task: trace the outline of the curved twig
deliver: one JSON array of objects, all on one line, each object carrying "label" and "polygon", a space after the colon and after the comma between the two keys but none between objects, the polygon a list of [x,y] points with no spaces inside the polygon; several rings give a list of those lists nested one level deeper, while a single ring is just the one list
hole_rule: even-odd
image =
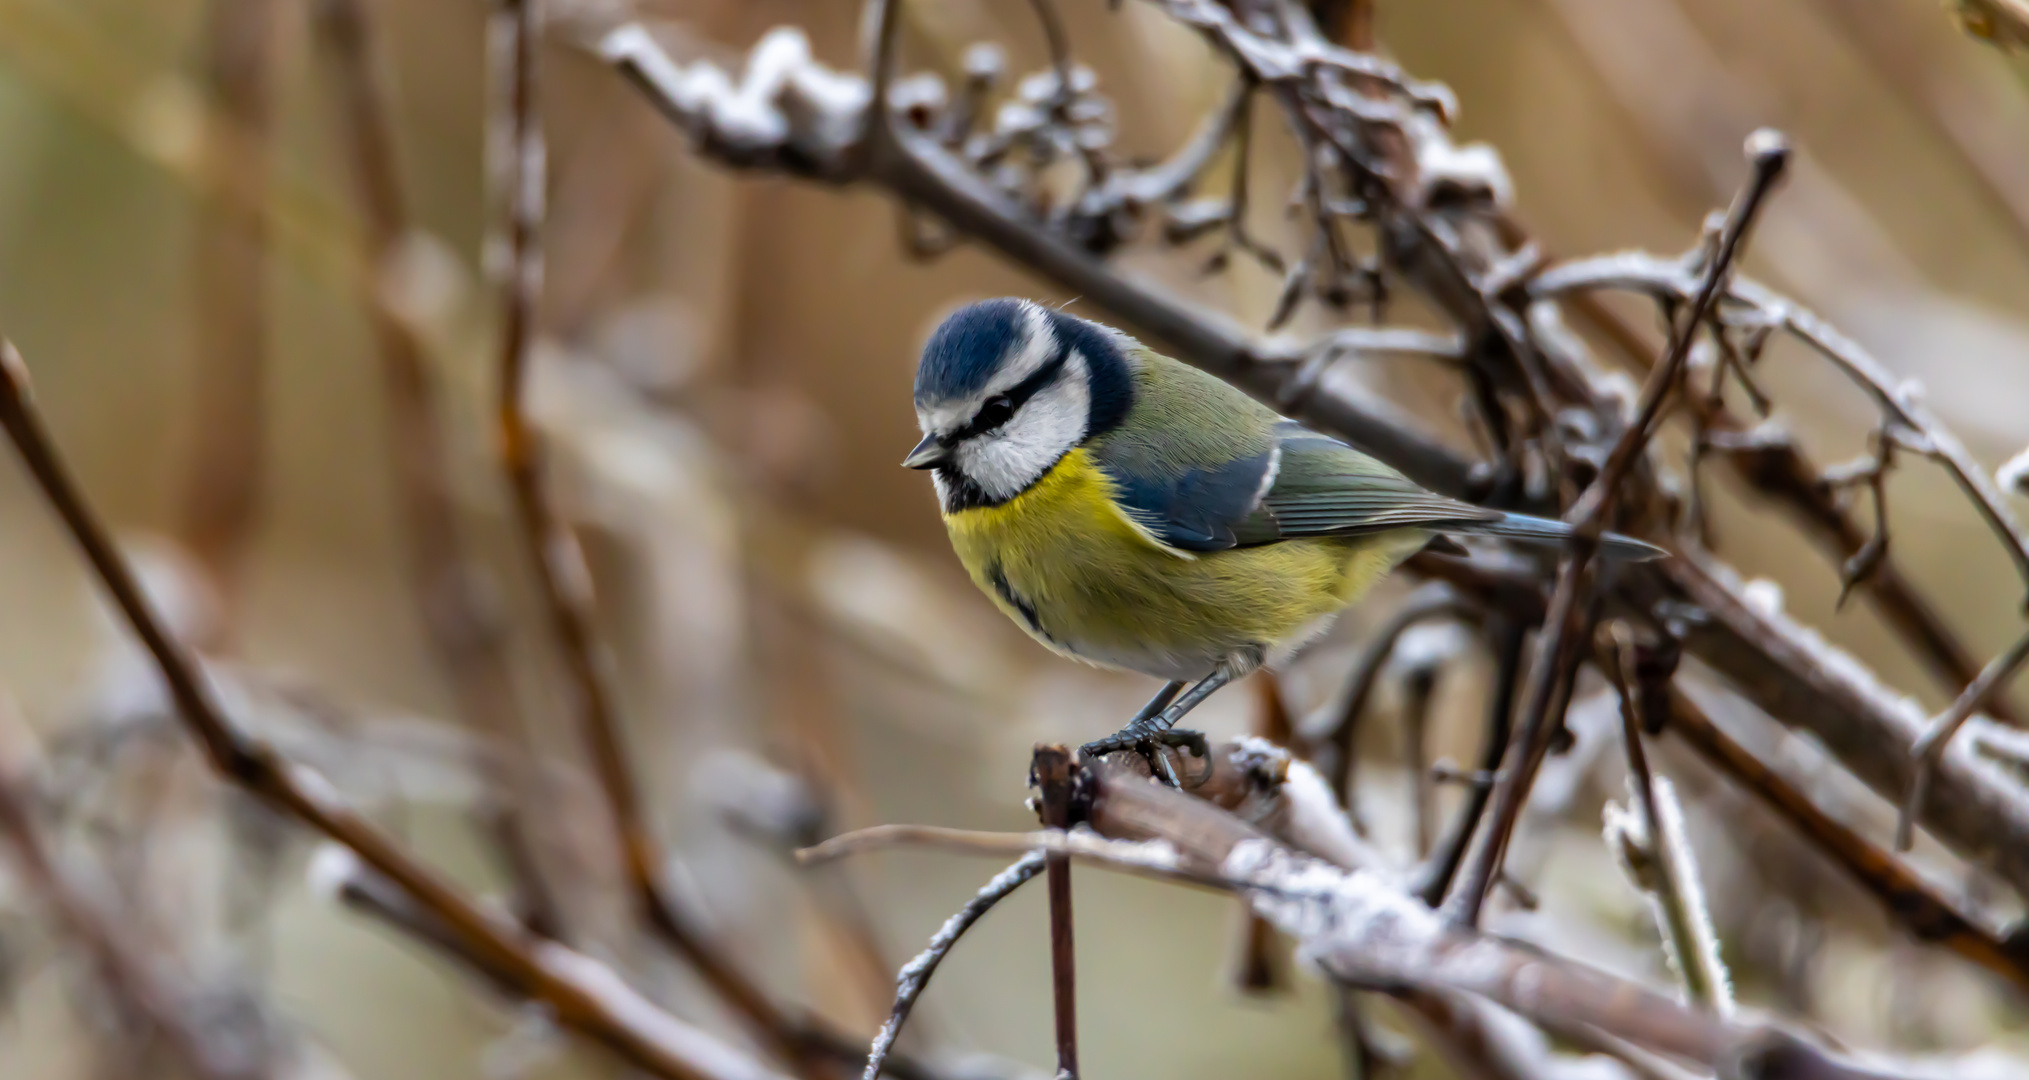
[{"label": "curved twig", "polygon": [[1948,743],[1968,719],[2004,687],[2029,656],[2029,634],[2025,634],[2007,650],[1996,657],[1948,708],[1934,719],[1912,746],[1911,754],[1915,764],[1907,796],[1900,808],[1895,840],[1897,851],[1908,851],[1912,845],[1914,825],[1928,793],[1932,777]]},{"label": "curved twig", "polygon": [[936,969],[962,936],[996,904],[1038,874],[1044,868],[1044,853],[1031,851],[1000,872],[940,927],[923,951],[901,968],[897,976],[897,991],[890,1015],[874,1039],[868,1053],[863,1080],[876,1080],[884,1068],[891,1050],[914,1006]]},{"label": "curved twig", "polygon": [[[1908,433],[1903,446],[1941,464],[1963,490],[2029,586],[2029,537],[1986,472],[1960,441],[1917,400],[1909,385],[1895,378],[1873,356],[1813,312],[1750,279],[1736,275],[1723,297],[1721,312],[1774,324],[1821,355],[1873,400],[1891,422]],[[1544,270],[1530,285],[1532,296],[1549,297],[1604,290],[1631,291],[1674,302],[1685,302],[1696,286],[1686,263],[1635,251],[1575,260]]]}]

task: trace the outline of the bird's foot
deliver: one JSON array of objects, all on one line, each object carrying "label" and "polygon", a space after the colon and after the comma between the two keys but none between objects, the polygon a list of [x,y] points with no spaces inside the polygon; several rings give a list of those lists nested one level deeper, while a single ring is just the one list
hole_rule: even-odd
[{"label": "bird's foot", "polygon": [[1186,729],[1174,729],[1160,724],[1161,717],[1131,723],[1115,734],[1080,747],[1081,758],[1096,758],[1124,750],[1134,750],[1142,756],[1154,774],[1160,776],[1172,787],[1181,788],[1186,786],[1167,756],[1158,751],[1159,747],[1172,748],[1185,752],[1207,763],[1204,772],[1192,780],[1188,786],[1196,787],[1208,779],[1212,770],[1206,736],[1202,732]]}]

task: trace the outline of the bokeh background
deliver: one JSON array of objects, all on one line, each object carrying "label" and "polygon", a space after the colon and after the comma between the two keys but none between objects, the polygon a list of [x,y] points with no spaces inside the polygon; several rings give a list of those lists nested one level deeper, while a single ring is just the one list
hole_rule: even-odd
[{"label": "bokeh background", "polygon": [[[866,1032],[885,1014],[893,970],[995,867],[942,854],[888,854],[813,875],[787,863],[775,824],[818,821],[825,832],[889,820],[1020,830],[1030,746],[1109,732],[1152,686],[1051,658],[997,616],[949,555],[926,478],[895,466],[916,435],[907,393],[917,347],[944,311],[992,294],[1072,301],[977,248],[912,259],[885,196],[727,172],[704,162],[613,73],[561,43],[544,54],[552,169],[535,404],[563,501],[591,551],[603,631],[619,656],[633,759],[681,888],[778,994]],[[244,719],[317,765],[466,884],[498,892],[449,691],[410,590],[345,142],[307,1],[0,0],[0,326],[25,354],[56,436],[174,619],[233,678]],[[1738,182],[1741,137],[1760,124],[1784,128],[1803,152],[1748,258],[1748,270],[1828,315],[1908,379],[1990,465],[2029,443],[2029,62],[1969,38],[1934,0],[1381,0],[1378,35],[1409,71],[1457,91],[1461,135],[1497,146],[1514,176],[1519,213],[1553,254],[1685,249]],[[0,684],[34,735],[65,857],[87,868],[121,918],[307,1074],[388,1078],[610,1075],[617,1067],[305,885],[312,845],[221,792],[165,720],[153,679],[11,458],[0,472]],[[503,610],[521,708],[546,769],[548,855],[592,943],[682,1012],[733,1029],[683,973],[642,949],[564,711],[558,668],[491,452],[498,295],[489,273],[484,5],[476,0],[369,2],[412,225],[387,299],[423,336],[449,442],[461,521]],[[2029,1051],[2029,1007],[2002,985],[1894,931],[1867,898],[1724,782],[1666,747],[1660,764],[1685,790],[1718,928],[1745,1000],[1796,1014],[1852,1045],[1916,1052]],[[1234,904],[1200,893],[1081,871],[1077,894],[1086,1070],[1092,1076],[1328,1076],[1340,1069],[1329,992],[1303,974],[1268,996],[1233,988]],[[1579,745],[1538,793],[1516,864],[1539,909],[1501,901],[1494,924],[1636,976],[1666,978],[1648,915],[1599,842],[1599,804],[1621,785],[1610,707],[1588,697],[1575,708]],[[1013,1076],[1051,1061],[1043,894],[1035,888],[1002,907],[957,950],[919,1010],[913,1048]],[[126,1075],[89,975],[27,891],[0,870],[0,1077]],[[1149,5],[1059,0],[1075,51],[1117,103],[1123,151],[1159,156],[1224,98],[1228,72]],[[216,267],[244,231],[206,147],[210,8],[269,7],[271,169],[258,289],[222,292]],[[2007,562],[1939,474],[1913,465],[1892,481],[1897,558],[1982,653],[1999,649],[2019,625]],[[1720,551],[1745,573],[1778,582],[1787,607],[1934,708],[1942,693],[1894,647],[1863,603],[1835,611],[1836,571],[1775,516],[1714,486]],[[774,24],[799,24],[826,61],[854,63],[858,6],[838,0],[661,0],[647,8],[688,55],[736,56]],[[953,73],[967,44],[1000,41],[1017,73],[1045,62],[1026,2],[912,0],[903,42],[910,65]],[[1803,353],[1776,350],[1761,371],[1783,417],[1825,461],[1858,454],[1872,420],[1866,402]],[[1207,277],[1204,250],[1141,244],[1123,264],[1259,327],[1280,282],[1245,259]],[[1411,823],[1390,678],[1361,747],[1360,812],[1376,838],[1406,851]],[[1436,686],[1432,753],[1472,760],[1487,661],[1467,634],[1437,630],[1411,651],[1456,657]],[[1298,716],[1323,708],[1395,589],[1344,621],[1282,684]],[[256,496],[243,537],[215,558],[202,505],[222,462],[253,471]],[[1376,386],[1456,434],[1455,384],[1402,359],[1366,372]],[[1247,729],[1263,699],[1243,686],[1196,714],[1215,736]],[[1821,794],[1885,839],[1886,806],[1826,772]],[[1290,148],[1263,110],[1256,175],[1293,177]],[[1931,870],[1978,895],[1979,878],[1920,848]],[[252,351],[258,382],[220,362],[218,342]],[[1261,199],[1255,231],[1288,242],[1273,199]],[[1391,320],[1436,325],[1405,300]]]}]

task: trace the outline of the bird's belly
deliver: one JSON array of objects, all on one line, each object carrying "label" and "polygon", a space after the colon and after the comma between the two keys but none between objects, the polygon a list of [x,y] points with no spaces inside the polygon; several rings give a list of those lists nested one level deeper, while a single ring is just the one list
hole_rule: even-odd
[{"label": "bird's belly", "polygon": [[1109,481],[1081,451],[1075,451],[1034,486],[1008,503],[950,513],[945,518],[957,553],[975,582],[1011,618],[1051,649],[1083,660],[1171,679],[1199,678],[1221,664],[1243,670],[1302,640],[1422,542],[1422,537],[1310,538],[1195,555],[1164,547],[1125,518],[1111,499]]}]

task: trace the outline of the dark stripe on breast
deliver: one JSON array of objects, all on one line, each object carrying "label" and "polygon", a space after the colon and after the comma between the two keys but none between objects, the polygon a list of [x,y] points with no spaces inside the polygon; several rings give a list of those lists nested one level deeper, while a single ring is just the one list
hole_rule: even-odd
[{"label": "dark stripe on breast", "polygon": [[1020,614],[1029,630],[1033,633],[1049,640],[1054,640],[1041,626],[1036,610],[1032,604],[1018,594],[1007,579],[1000,565],[996,562],[988,570],[989,579],[999,597]]}]

